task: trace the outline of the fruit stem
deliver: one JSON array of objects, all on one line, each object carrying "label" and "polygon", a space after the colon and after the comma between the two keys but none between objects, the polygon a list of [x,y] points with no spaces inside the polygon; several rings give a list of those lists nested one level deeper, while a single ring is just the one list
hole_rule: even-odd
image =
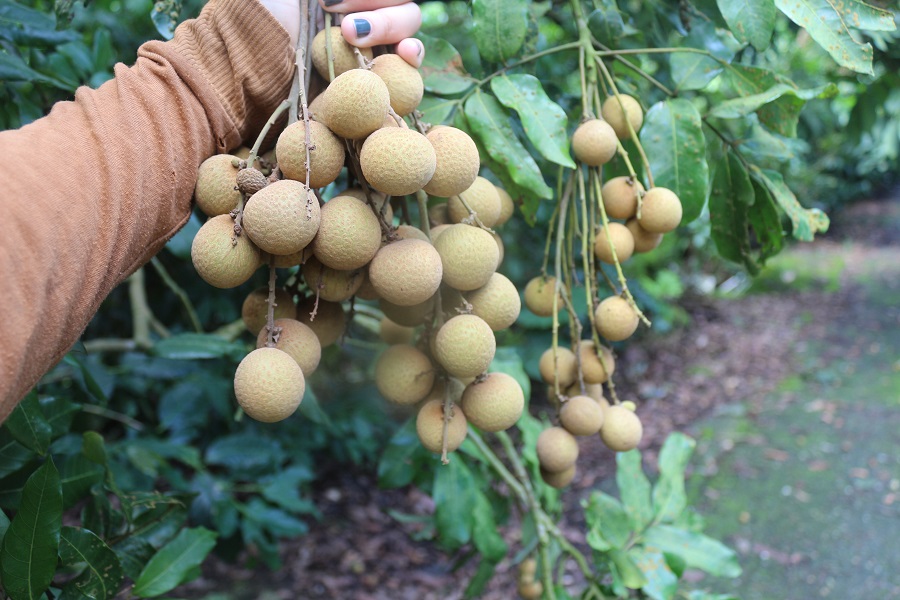
[{"label": "fruit stem", "polygon": [[334,62],[334,55],[331,34],[332,20],[331,13],[325,11],[324,16],[326,51],[329,79],[329,83],[335,79]]},{"label": "fruit stem", "polygon": [[477,215],[476,211],[473,210],[461,193],[457,195],[469,214],[468,218],[463,220],[464,223],[473,224],[493,235],[495,232],[491,229],[483,224],[483,223]]},{"label": "fruit stem", "polygon": [[282,113],[290,108],[292,103],[290,99],[286,99],[277,107],[265,124],[259,134],[254,144],[246,161],[248,167],[252,167],[256,161],[263,141],[271,128],[277,121],[280,117]]},{"label": "fruit stem", "polygon": [[429,199],[423,189],[416,192],[416,196],[419,212],[420,227],[427,237],[431,240],[431,234],[429,217],[427,204]]},{"label": "fruit stem", "polygon": [[296,68],[293,79],[289,97],[291,102],[291,106],[288,117],[288,125],[292,124],[298,120],[298,108],[296,99],[305,86],[306,79],[303,72],[302,51],[306,50],[308,46],[309,30],[309,4],[307,0],[300,0],[301,17],[300,22],[300,32],[297,44],[295,50],[296,55],[295,64]]},{"label": "fruit stem", "polygon": [[[300,85],[299,88],[299,96],[304,124],[305,138],[305,154],[306,176],[305,185],[308,191],[310,187],[311,167],[311,150],[314,148],[311,140],[311,133],[310,118],[306,96],[305,86]],[[297,49],[297,56],[296,63],[298,71],[298,79],[305,79],[305,70],[304,49]],[[307,209],[309,200],[307,196]]]},{"label": "fruit stem", "polygon": [[137,347],[144,350],[151,348],[153,344],[150,335],[150,323],[152,319],[152,313],[147,299],[144,272],[142,268],[136,271],[128,278],[129,296],[133,327],[133,339]]},{"label": "fruit stem", "polygon": [[275,337],[274,310],[276,303],[276,278],[275,255],[269,255],[269,280],[268,284],[269,292],[267,300],[267,339],[266,346],[270,348],[276,346]]},{"label": "fruit stem", "polygon": [[468,438],[472,440],[483,456],[485,460],[511,489],[519,501],[523,508],[529,505],[528,495],[522,481],[516,478],[488,444],[484,440],[479,433],[470,426],[468,430]]},{"label": "fruit stem", "polygon": [[178,285],[157,257],[151,258],[151,264],[164,282],[176,296],[180,299],[186,310],[194,330],[198,333],[203,333],[203,328],[195,309],[188,295],[183,288]]},{"label": "fruit stem", "polygon": [[450,462],[448,455],[448,450],[449,438],[448,440],[449,425],[453,414],[454,404],[451,395],[451,387],[448,380],[444,388],[443,406],[442,443],[441,461],[443,465],[448,465]]},{"label": "fruit stem", "polygon": [[558,366],[559,324],[559,301],[562,290],[562,256],[566,214],[570,197],[572,192],[572,180],[570,179],[565,191],[561,197],[558,207],[558,220],[556,232],[556,240],[554,262],[554,271],[555,277],[554,288],[554,294],[552,302],[552,345],[554,369],[554,392],[556,399],[560,397]]}]

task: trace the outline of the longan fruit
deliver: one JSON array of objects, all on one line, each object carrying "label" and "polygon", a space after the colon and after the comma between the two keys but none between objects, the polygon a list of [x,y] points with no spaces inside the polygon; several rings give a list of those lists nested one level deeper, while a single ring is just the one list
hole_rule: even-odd
[{"label": "longan fruit", "polygon": [[598,333],[609,341],[621,341],[627,339],[636,331],[639,321],[637,313],[627,300],[619,296],[610,296],[599,303],[595,311],[594,317]]},{"label": "longan fruit", "polygon": [[588,436],[596,434],[600,430],[604,420],[604,412],[600,405],[592,398],[585,395],[577,395],[570,398],[562,404],[560,411],[560,421],[563,427],[573,435],[578,436]]},{"label": "longan fruit", "polygon": [[[443,402],[439,400],[430,400],[423,405],[419,411],[416,422],[417,433],[420,441],[425,448],[431,452],[442,453],[444,415]],[[448,452],[457,450],[467,436],[467,420],[465,414],[458,406],[453,406],[447,434],[447,448]]]},{"label": "longan fruit", "polygon": [[610,179],[604,183],[601,189],[601,194],[606,212],[610,218],[619,219],[628,219],[636,215],[638,200],[638,194],[644,191],[643,184],[629,176],[621,176]]},{"label": "longan fruit", "polygon": [[600,430],[601,439],[607,447],[616,452],[625,452],[636,448],[641,440],[643,431],[641,421],[635,413],[620,405],[615,405],[608,408],[605,412],[604,423]]},{"label": "longan fruit", "polygon": [[611,264],[615,263],[609,241],[611,238],[615,251],[615,257],[620,264],[626,261],[632,256],[634,249],[634,239],[630,231],[625,225],[615,222],[610,222],[607,228],[600,228],[595,235],[594,253],[597,259],[607,264]]},{"label": "longan fruit", "polygon": [[627,123],[630,123],[636,134],[641,128],[643,121],[643,111],[639,102],[632,96],[620,93],[618,98],[609,95],[602,105],[601,110],[602,116],[612,127],[620,140],[632,139]]},{"label": "longan fruit", "polygon": [[667,233],[677,228],[681,221],[683,212],[681,201],[676,194],[669,189],[657,186],[647,191],[643,198],[640,216],[637,220],[641,227],[650,233]]},{"label": "longan fruit", "polygon": [[575,131],[572,138],[572,149],[577,159],[584,164],[591,166],[600,166],[610,161],[614,156],[617,150],[617,136],[610,124],[600,119],[591,119],[582,123]]},{"label": "longan fruit", "polygon": [[574,436],[561,427],[551,427],[541,432],[537,440],[536,448],[540,466],[544,470],[555,473],[564,471],[575,465],[579,453],[578,444]]},{"label": "longan fruit", "polygon": [[641,253],[648,252],[659,246],[662,240],[663,234],[659,233],[652,233],[645,230],[638,222],[636,218],[631,218],[626,221],[625,225],[632,234],[634,241],[634,253]]},{"label": "longan fruit", "polygon": [[556,282],[556,278],[551,276],[545,277],[538,276],[530,280],[526,285],[524,292],[524,301],[527,308],[537,316],[546,317],[552,316],[553,312],[553,303],[554,295],[557,295],[557,311],[564,309],[564,301],[561,294],[555,294]]}]

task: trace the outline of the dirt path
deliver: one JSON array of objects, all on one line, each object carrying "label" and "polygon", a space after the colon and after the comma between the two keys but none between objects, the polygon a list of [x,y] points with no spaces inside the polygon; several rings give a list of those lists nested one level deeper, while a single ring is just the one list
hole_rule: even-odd
[{"label": "dirt path", "polygon": [[[641,399],[638,410],[645,424],[644,457],[652,467],[656,450],[671,430],[687,431],[699,440],[690,490],[708,521],[707,533],[724,539],[739,551],[745,573],[739,580],[704,580],[692,573],[697,586],[736,594],[744,600],[777,600],[822,597],[900,599],[900,202],[856,204],[848,213],[834,217],[836,232],[814,244],[794,247],[776,260],[750,293],[734,299],[695,298],[687,303],[692,325],[662,337],[629,345],[622,356],[619,389]],[[431,542],[418,542],[383,510],[387,507],[416,515],[432,511],[430,500],[415,490],[378,491],[371,473],[349,472],[323,483],[315,498],[325,517],[306,536],[283,545],[284,568],[276,573],[213,561],[204,567],[204,576],[182,595],[207,600],[352,598],[356,600],[459,599],[472,569],[453,570],[452,559],[436,551]],[[581,535],[579,500],[613,473],[614,458],[597,440],[585,440],[581,448],[585,468],[565,502],[571,507],[562,527],[575,543]],[[503,562],[484,600],[514,599],[514,576]]]}]

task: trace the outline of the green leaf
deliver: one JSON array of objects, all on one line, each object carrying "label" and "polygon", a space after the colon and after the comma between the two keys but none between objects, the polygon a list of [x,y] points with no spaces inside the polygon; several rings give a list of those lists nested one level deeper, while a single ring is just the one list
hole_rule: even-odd
[{"label": "green leaf", "polygon": [[641,531],[653,518],[653,510],[651,500],[651,485],[642,468],[640,451],[636,450],[625,452],[616,453],[617,468],[616,473],[616,481],[625,510],[632,524],[632,530]]},{"label": "green leaf", "polygon": [[531,392],[531,381],[526,372],[522,358],[516,348],[505,346],[498,346],[493,360],[489,368],[489,372],[502,372],[514,378],[519,384],[523,391],[525,398],[530,398]]},{"label": "green leaf", "polygon": [[618,8],[615,0],[602,0],[594,5],[601,5],[589,15],[588,22],[588,27],[595,38],[602,44],[611,47],[617,46],[619,41],[625,34],[625,25],[621,13]]},{"label": "green leaf", "polygon": [[51,437],[55,439],[69,432],[72,421],[75,415],[81,411],[83,405],[73,402],[67,398],[45,397],[40,399],[41,410],[51,427]]},{"label": "green leaf", "polygon": [[435,505],[435,522],[440,542],[449,549],[457,549],[470,541],[475,520],[473,509],[476,499],[476,485],[471,472],[463,460],[458,457],[453,457],[448,465],[436,465],[433,491],[432,495]]},{"label": "green leaf", "polygon": [[160,549],[150,560],[139,576],[133,589],[133,593],[144,598],[157,596],[169,591],[182,583],[194,568],[200,565],[215,545],[217,534],[204,528],[183,528],[176,537]]},{"label": "green leaf", "polygon": [[465,102],[465,116],[477,139],[490,157],[502,166],[517,185],[531,191],[540,198],[551,199],[554,192],[547,185],[536,162],[518,139],[509,121],[509,115],[501,104],[492,96],[478,90]]},{"label": "green leaf", "polygon": [[18,404],[6,420],[5,425],[12,436],[24,446],[41,455],[45,455],[50,445],[52,429],[41,410],[36,391],[32,391]]},{"label": "green leaf", "polygon": [[74,86],[68,84],[56,78],[47,76],[31,68],[17,55],[6,52],[0,52],[0,81],[33,82],[45,83],[69,92],[74,91]]},{"label": "green leaf", "polygon": [[474,27],[472,33],[481,56],[484,60],[492,62],[505,62],[514,57],[524,43],[528,27],[528,2],[524,0],[473,0],[472,5]]},{"label": "green leaf", "polygon": [[855,30],[894,31],[895,27],[893,15],[890,11],[872,6],[858,0],[775,0],[776,6],[796,24],[806,29],[810,36],[831,55],[838,64],[857,72],[870,75],[874,74],[872,64],[873,52],[871,44],[862,42]]},{"label": "green leaf", "polygon": [[819,209],[806,209],[802,207],[794,194],[786,184],[781,174],[774,171],[753,168],[753,176],[769,190],[777,203],[790,219],[793,225],[792,233],[795,238],[802,241],[812,241],[816,233],[828,231],[830,222],[828,216]]},{"label": "green leaf", "polygon": [[566,113],[560,106],[548,97],[539,80],[532,75],[524,74],[498,76],[492,80],[491,87],[498,100],[506,107],[516,111],[522,123],[526,135],[537,150],[549,161],[572,169],[576,166],[570,155]]},{"label": "green leaf", "polygon": [[3,26],[0,30],[0,38],[6,38],[22,46],[54,45],[77,39],[79,38],[77,31],[63,30],[58,30],[54,18],[44,12],[31,8],[10,0],[3,0],[0,4],[0,22]]},{"label": "green leaf", "polygon": [[309,499],[300,498],[300,489],[302,484],[312,482],[315,477],[310,469],[301,465],[295,465],[276,474],[260,480],[262,496],[283,508],[296,513],[317,513],[316,505]]},{"label": "green leaf", "polygon": [[647,582],[642,588],[643,592],[654,600],[672,600],[676,595],[678,588],[678,578],[669,567],[663,554],[657,551],[635,548],[629,553],[646,578]]},{"label": "green leaf", "polygon": [[416,36],[422,41],[425,47],[425,55],[420,70],[426,90],[439,95],[453,95],[463,93],[472,87],[477,82],[465,70],[461,56],[454,46],[444,39],[428,36],[419,32]]},{"label": "green leaf", "polygon": [[[593,547],[592,538],[596,543],[598,550],[604,550],[602,541],[606,542],[613,548],[622,548],[627,544],[631,536],[632,531],[627,513],[620,502],[606,493],[594,491],[587,502],[582,501],[585,511],[585,517],[589,530],[587,542]],[[603,540],[596,540],[596,535]]]},{"label": "green leaf", "polygon": [[686,99],[676,98],[654,104],[647,113],[640,134],[640,140],[648,156],[656,185],[670,189],[678,195],[683,207],[682,225],[691,222],[700,215],[706,201],[709,173],[700,116],[693,104]]},{"label": "green leaf", "polygon": [[378,465],[378,478],[379,486],[386,488],[396,488],[408,485],[412,482],[416,472],[416,466],[428,457],[427,453],[419,442],[416,430],[416,418],[410,418],[397,431],[392,437],[382,455]]},{"label": "green leaf", "polygon": [[86,458],[96,464],[105,466],[107,463],[107,453],[102,435],[95,431],[85,431],[82,436],[82,451]]},{"label": "green leaf", "polygon": [[62,456],[59,469],[63,496],[63,505],[65,509],[70,508],[87,496],[92,486],[102,481],[105,471],[103,467],[91,461],[82,454]]},{"label": "green leaf", "polygon": [[648,583],[647,579],[641,570],[631,557],[625,551],[616,549],[609,552],[609,557],[614,567],[614,572],[619,578],[621,582],[626,588],[633,589],[639,589],[643,587]]},{"label": "green leaf", "polygon": [[106,600],[115,596],[124,577],[121,565],[117,556],[103,541],[89,530],[66,526],[62,528],[59,549],[59,555],[64,565],[85,564],[84,571],[77,577],[65,585],[61,599],[78,599],[86,597],[98,600]]},{"label": "green leaf", "polygon": [[694,52],[678,52],[671,54],[670,61],[672,78],[678,90],[699,90],[704,88],[724,69],[724,63],[729,63],[735,54],[723,41],[716,28],[711,22],[697,21],[692,27],[691,32],[680,42],[681,46],[705,50],[710,54]]},{"label": "green leaf", "polygon": [[450,117],[460,104],[459,100],[455,99],[448,99],[429,95],[425,95],[417,108],[422,114],[421,120],[432,125],[444,124],[450,121]]},{"label": "green leaf", "polygon": [[653,502],[658,522],[674,521],[682,512],[686,506],[687,502],[685,491],[685,470],[696,443],[693,439],[683,434],[677,432],[670,435],[665,441],[659,455],[659,466],[660,476],[653,491]]},{"label": "green leaf", "polygon": [[718,6],[728,26],[739,41],[753,45],[760,52],[764,51],[769,45],[775,25],[777,13],[773,0],[717,0]]},{"label": "green leaf", "polygon": [[280,443],[274,438],[253,433],[251,430],[219,438],[207,447],[205,458],[207,463],[213,465],[224,466],[238,473],[254,474],[259,475],[263,472],[269,472],[283,460],[284,452]]},{"label": "green leaf", "polygon": [[702,570],[712,575],[723,577],[737,577],[742,573],[735,552],[719,542],[700,533],[688,531],[667,525],[657,525],[645,531],[644,542],[647,547],[655,548],[663,552],[675,554],[683,558],[686,564],[690,567]]},{"label": "green leaf", "polygon": [[155,549],[147,540],[137,537],[132,536],[124,539],[116,544],[112,548],[116,554],[127,577],[133,580],[137,580],[141,572],[155,553]]},{"label": "green leaf", "polygon": [[37,458],[36,454],[15,440],[4,422],[4,426],[0,428],[0,479],[4,478],[9,475],[17,471],[28,463],[33,458]]},{"label": "green leaf", "polygon": [[730,594],[716,594],[701,590],[693,590],[688,593],[687,600],[741,600],[737,597]]},{"label": "green leaf", "polygon": [[470,580],[464,592],[463,598],[479,598],[483,593],[485,588],[493,577],[496,571],[497,563],[491,561],[483,558],[479,563],[477,570]]},{"label": "green leaf", "polygon": [[[740,118],[758,110],[764,106],[782,98],[789,101],[784,106],[790,105],[790,110],[799,113],[806,101],[815,98],[831,98],[838,94],[838,87],[833,83],[806,90],[800,90],[785,83],[778,83],[763,92],[724,101],[716,104],[709,112],[707,116],[727,119]],[[796,100],[788,100],[791,96]]]},{"label": "green leaf", "polygon": [[11,523],[0,549],[0,572],[5,590],[12,600],[39,600],[49,586],[56,568],[56,559],[62,519],[62,493],[59,474],[51,458],[48,458],[29,478],[25,484],[19,509]]},{"label": "green leaf", "polygon": [[63,362],[76,368],[82,379],[81,383],[86,392],[105,405],[108,401],[108,397],[94,375],[85,363],[74,354],[70,352],[63,357]]},{"label": "green leaf", "polygon": [[734,152],[728,151],[725,159],[720,161],[714,178],[709,201],[709,207],[711,227],[711,235],[721,256],[746,267],[751,274],[756,274],[759,269],[751,249],[749,222],[748,213],[754,201],[754,192],[748,172]]},{"label": "green leaf", "polygon": [[764,263],[766,259],[780,252],[783,246],[784,234],[782,229],[781,220],[771,194],[766,187],[754,179],[752,183],[754,190],[755,201],[752,209],[748,215],[759,245],[760,263]]},{"label": "green leaf", "polygon": [[154,346],[153,353],[162,358],[181,360],[208,359],[225,357],[241,347],[237,344],[212,334],[181,333],[159,341]]},{"label": "green leaf", "polygon": [[474,518],[473,541],[476,548],[488,561],[496,563],[504,558],[508,550],[506,543],[498,532],[498,528],[491,503],[485,495],[479,492],[475,494],[475,503],[471,510]]}]

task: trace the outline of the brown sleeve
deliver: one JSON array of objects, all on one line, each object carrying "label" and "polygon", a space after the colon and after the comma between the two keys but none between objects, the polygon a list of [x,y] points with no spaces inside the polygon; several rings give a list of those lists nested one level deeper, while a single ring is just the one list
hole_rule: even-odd
[{"label": "brown sleeve", "polygon": [[288,34],[257,0],[211,0],[198,19],[181,24],[170,42],[148,42],[141,47],[134,67],[116,66],[114,79],[95,90],[79,88],[73,102],[58,102],[48,116],[16,131],[0,132],[0,208],[0,277],[5,315],[0,322],[0,422],[48,369],[55,365],[76,341],[109,291],[156,254],[189,218],[197,167],[208,156],[234,147],[256,132],[289,91],[294,57]]}]

